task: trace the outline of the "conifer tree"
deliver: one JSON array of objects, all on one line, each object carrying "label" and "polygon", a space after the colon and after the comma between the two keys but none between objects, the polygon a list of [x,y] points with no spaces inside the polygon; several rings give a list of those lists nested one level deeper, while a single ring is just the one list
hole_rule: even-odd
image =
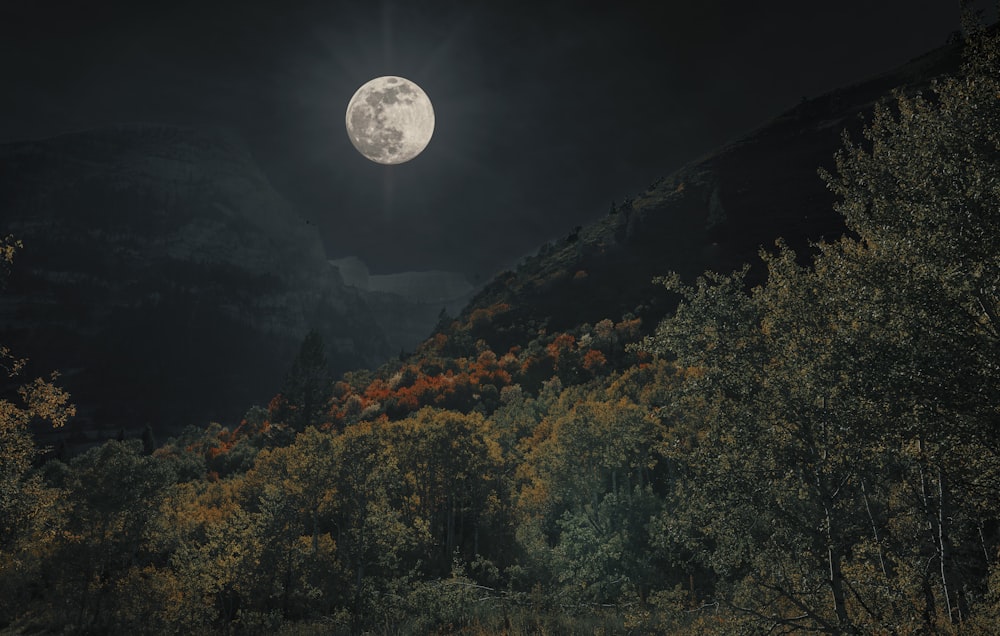
[{"label": "conifer tree", "polygon": [[281,393],[283,401],[275,416],[276,421],[282,421],[293,430],[301,432],[309,425],[316,425],[323,421],[333,393],[332,381],[330,375],[322,336],[315,330],[311,330],[304,339],[299,351],[285,380]]}]

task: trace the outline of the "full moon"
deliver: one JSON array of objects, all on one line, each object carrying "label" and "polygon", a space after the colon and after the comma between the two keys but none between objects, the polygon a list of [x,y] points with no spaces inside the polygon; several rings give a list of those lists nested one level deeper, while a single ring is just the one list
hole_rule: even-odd
[{"label": "full moon", "polygon": [[356,149],[367,158],[377,163],[388,165],[403,163],[412,159],[421,153],[430,141],[434,130],[435,118],[431,103],[425,92],[416,84],[404,78],[395,76],[384,76],[373,79],[361,86],[350,100],[346,114],[346,126],[349,138]]}]

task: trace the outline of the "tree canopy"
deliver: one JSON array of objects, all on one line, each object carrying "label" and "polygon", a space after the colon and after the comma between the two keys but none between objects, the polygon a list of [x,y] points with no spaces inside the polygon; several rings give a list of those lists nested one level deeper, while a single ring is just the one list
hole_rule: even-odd
[{"label": "tree canopy", "polygon": [[[508,334],[489,338],[493,319],[512,310],[501,302],[463,315],[405,359],[330,380],[318,335],[307,337],[280,396],[266,408],[252,407],[239,425],[192,428],[154,449],[154,439],[110,441],[68,461],[39,459],[27,428],[37,419],[63,426],[74,412],[53,378],[28,381],[0,403],[0,628],[14,632],[355,633],[993,634],[1000,619],[1000,71],[999,35],[969,27],[963,73],[937,81],[926,94],[897,93],[878,105],[862,139],[845,138],[833,172],[823,174],[850,233],[797,256],[781,241],[762,254],[767,281],[749,290],[746,272],[706,273],[691,283],[669,274],[658,280],[681,299],[675,311],[643,336],[641,321],[627,314],[553,333],[533,324],[531,339],[509,346]],[[4,348],[0,360],[15,375],[24,364]],[[0,252],[8,263],[17,246],[8,238]]]}]

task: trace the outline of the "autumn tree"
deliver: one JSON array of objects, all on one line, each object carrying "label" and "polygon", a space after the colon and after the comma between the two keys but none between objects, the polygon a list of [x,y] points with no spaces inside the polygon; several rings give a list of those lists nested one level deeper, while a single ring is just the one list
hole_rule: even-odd
[{"label": "autumn tree", "polygon": [[[75,413],[75,407],[69,403],[69,395],[56,385],[58,374],[53,373],[49,379],[37,378],[16,388],[16,397],[0,398],[0,622],[11,619],[24,610],[23,599],[39,585],[38,573],[45,553],[50,550],[59,522],[57,506],[59,492],[45,483],[33,466],[39,454],[29,430],[29,425],[44,422],[58,428],[64,426]],[[0,364],[7,383],[16,383],[27,361],[18,357],[8,348],[3,345],[0,349]],[[21,242],[9,236],[0,239],[0,276],[7,274]]]},{"label": "autumn tree", "polygon": [[476,412],[467,414],[439,409],[424,408],[408,418],[387,427],[389,450],[394,456],[407,486],[408,509],[412,511],[412,523],[426,526],[436,544],[434,554],[429,554],[429,572],[448,573],[451,567],[453,555],[457,552],[470,561],[478,554],[485,553],[493,535],[502,535],[502,528],[490,528],[490,522],[501,504],[499,498],[499,472],[502,465],[501,449],[489,422]]},{"label": "autumn tree", "polygon": [[337,581],[335,562],[336,545],[332,534],[336,529],[332,519],[338,506],[332,435],[309,427],[288,447],[263,450],[241,484],[241,499],[243,508],[257,515],[264,523],[261,529],[263,536],[260,575],[267,581],[265,598],[256,600],[265,607],[279,611],[283,617],[302,617],[319,608],[329,609],[339,600],[333,589]]},{"label": "autumn tree", "polygon": [[552,586],[573,600],[605,603],[645,598],[653,581],[664,574],[654,572],[650,539],[645,527],[660,507],[660,498],[653,492],[651,474],[658,460],[652,450],[656,445],[657,425],[649,410],[625,397],[610,397],[602,387],[590,386],[566,388],[533,432],[520,446],[525,458],[518,470],[521,486],[516,498],[521,519],[518,534],[523,550]]},{"label": "autumn tree", "polygon": [[[255,521],[240,507],[238,492],[240,482],[236,480],[207,481],[199,479],[177,483],[166,489],[157,511],[151,517],[146,531],[147,545],[159,567],[142,571],[144,587],[144,606],[133,609],[133,613],[155,621],[166,630],[194,633],[207,631],[211,628],[223,629],[229,625],[245,586],[253,586],[254,571],[253,562],[259,558],[260,544]],[[168,457],[161,457],[160,462],[173,466]],[[134,607],[134,602],[122,604]]]},{"label": "autumn tree", "polygon": [[337,487],[338,510],[333,519],[338,562],[348,575],[346,594],[348,598],[346,605],[352,613],[354,630],[359,631],[361,626],[383,614],[387,586],[407,572],[405,557],[430,541],[426,525],[409,523],[404,502],[405,484],[396,456],[390,452],[386,442],[385,421],[359,423],[346,428],[332,439],[331,458],[335,470],[333,480]]},{"label": "autumn tree", "polygon": [[58,588],[62,603],[72,608],[71,624],[83,629],[104,630],[117,621],[113,614],[117,585],[133,570],[149,564],[151,555],[145,540],[145,531],[174,475],[167,464],[143,453],[141,441],[135,440],[121,442],[112,440],[73,459],[67,479],[69,507],[64,531],[60,537],[59,560],[63,573]]}]

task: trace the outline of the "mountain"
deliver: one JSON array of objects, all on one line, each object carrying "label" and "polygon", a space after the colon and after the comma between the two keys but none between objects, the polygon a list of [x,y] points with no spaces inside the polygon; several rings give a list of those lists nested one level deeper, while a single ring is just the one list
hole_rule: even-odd
[{"label": "mountain", "polygon": [[[268,400],[277,390],[301,340],[311,327],[323,332],[333,373],[376,365],[423,338],[443,307],[459,307],[469,290],[464,279],[442,272],[371,275],[360,262],[327,262],[318,234],[272,189],[239,138],[223,132],[172,126],[131,124],[0,146],[0,229],[24,240],[5,294],[0,297],[0,339],[34,362],[36,372],[58,368],[90,426],[167,429],[214,420],[233,421],[250,405]],[[639,316],[648,330],[671,308],[673,300],[651,278],[675,270],[689,281],[706,269],[725,271],[756,261],[750,280],[762,279],[757,252],[780,236],[801,253],[809,250],[809,242],[845,231],[816,168],[831,167],[845,127],[856,138],[875,101],[898,85],[912,92],[959,66],[959,46],[955,43],[924,56],[894,71],[802,103],[739,140],[674,172],[594,221],[545,246],[478,292],[453,324],[473,324],[475,316],[492,316],[489,332],[478,333],[496,353],[531,341],[542,328],[552,333],[607,319]]]},{"label": "mountain", "polygon": [[436,270],[392,273],[388,274],[371,274],[366,264],[356,257],[347,257],[329,261],[339,272],[345,284],[364,292],[364,297],[391,346],[397,351],[412,351],[430,335],[439,322],[443,312],[448,315],[456,315],[468,302],[477,290],[461,273]]},{"label": "mountain", "polygon": [[841,133],[846,129],[856,141],[876,102],[898,87],[909,93],[928,87],[932,78],[957,71],[961,61],[960,43],[952,43],[918,58],[893,71],[801,103],[765,125],[712,154],[695,161],[650,185],[646,191],[613,207],[610,213],[542,247],[536,255],[523,259],[514,271],[502,272],[465,307],[462,318],[498,307],[505,309],[494,317],[489,343],[495,352],[530,341],[539,329],[562,331],[582,324],[631,315],[641,317],[648,330],[677,302],[651,280],[674,270],[689,282],[706,270],[728,272],[751,263],[750,282],[761,282],[763,273],[757,250],[772,247],[779,236],[803,256],[819,238],[833,239],[846,231],[841,218],[833,209],[834,198],[816,172],[819,168],[834,169],[834,153],[842,146]]},{"label": "mountain", "polygon": [[221,131],[161,125],[123,125],[0,146],[0,229],[24,241],[4,294],[0,298],[0,340],[33,363],[38,371],[57,368],[81,410],[82,428],[140,428],[149,423],[159,431],[210,421],[236,421],[250,404],[267,402],[277,391],[306,333],[315,328],[323,335],[333,373],[375,365],[394,353],[360,292],[346,285],[327,260],[319,235],[271,187],[239,137]]}]

